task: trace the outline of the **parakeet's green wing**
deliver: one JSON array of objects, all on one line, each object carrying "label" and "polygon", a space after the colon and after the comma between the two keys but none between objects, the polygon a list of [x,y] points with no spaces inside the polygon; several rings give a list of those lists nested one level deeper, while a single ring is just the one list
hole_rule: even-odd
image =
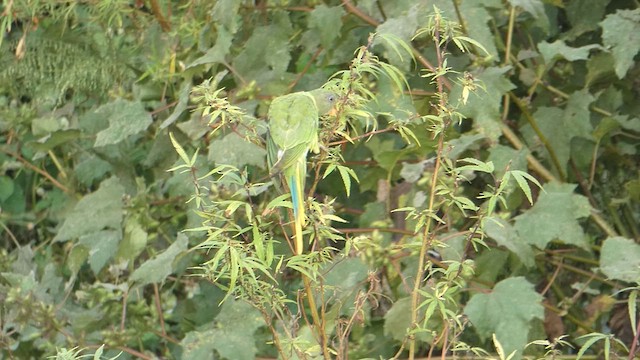
[{"label": "parakeet's green wing", "polygon": [[303,92],[299,92],[276,98],[272,103],[269,109],[269,121],[270,135],[278,150],[285,151],[292,149],[297,146],[303,144],[317,143],[318,119],[318,110],[314,99],[309,93]]},{"label": "parakeet's green wing", "polygon": [[319,115],[328,112],[336,99],[334,94],[323,89],[319,89],[311,92],[300,92],[287,95],[274,99],[269,109],[268,115],[269,121],[269,129],[267,143],[267,157],[271,174],[282,173],[291,193],[294,216],[295,236],[295,252],[300,255],[303,249],[302,228],[304,221],[304,187],[306,175],[306,156],[309,150],[319,152],[318,135],[318,121]]}]

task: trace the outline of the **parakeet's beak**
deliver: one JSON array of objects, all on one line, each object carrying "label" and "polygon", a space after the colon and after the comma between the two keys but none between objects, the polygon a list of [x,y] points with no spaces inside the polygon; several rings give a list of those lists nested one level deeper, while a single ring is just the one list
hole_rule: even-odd
[{"label": "parakeet's beak", "polygon": [[327,115],[332,116],[336,116],[338,112],[337,111],[336,107],[334,106],[327,114]]}]

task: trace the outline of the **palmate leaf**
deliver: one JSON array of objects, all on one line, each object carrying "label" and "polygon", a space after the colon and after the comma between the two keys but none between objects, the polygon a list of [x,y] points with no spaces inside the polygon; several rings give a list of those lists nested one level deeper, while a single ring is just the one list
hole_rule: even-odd
[{"label": "palmate leaf", "polygon": [[550,241],[557,239],[563,242],[584,248],[588,248],[588,244],[584,235],[584,231],[577,220],[590,215],[591,208],[587,199],[583,196],[572,193],[576,185],[568,184],[551,183],[544,185],[544,190],[533,207],[523,214],[516,217],[514,226],[518,234],[524,241],[541,249],[545,248]]},{"label": "palmate leaf", "polygon": [[505,354],[510,354],[514,351],[518,351],[514,358],[519,359],[526,344],[529,330],[529,322],[534,319],[543,319],[545,310],[541,304],[542,296],[535,291],[533,285],[522,277],[513,277],[499,282],[490,294],[477,294],[473,296],[466,306],[464,311],[468,316],[480,336],[486,338],[494,334],[502,346]]},{"label": "palmate leaf", "polygon": [[220,313],[215,319],[215,323],[207,329],[189,332],[180,344],[183,349],[182,359],[211,360],[216,359],[213,352],[215,349],[222,358],[232,360],[255,360],[256,350],[253,334],[263,323],[260,313],[245,301],[228,300],[223,303]]},{"label": "palmate leaf", "polygon": [[119,99],[107,104],[106,104],[95,110],[94,115],[99,119],[105,119],[109,122],[109,127],[99,132],[96,139],[94,146],[97,147],[118,143],[133,135],[145,130],[151,125],[152,121],[151,115],[145,109],[141,102],[132,102]]},{"label": "palmate leaf", "polygon": [[538,186],[538,188],[542,188],[542,186],[537,179],[528,173],[523,171],[517,170],[513,170],[509,172],[511,176],[515,179],[518,185],[525,194],[530,203],[533,204],[533,200],[531,190],[527,181],[528,180],[532,182]]},{"label": "palmate leaf", "polygon": [[119,179],[114,177],[103,181],[98,190],[83,197],[66,217],[54,241],[65,241],[85,235],[95,233],[105,229],[120,230],[122,226],[124,188],[120,183]]},{"label": "palmate leaf", "polygon": [[600,24],[603,30],[602,36],[604,45],[610,47],[613,55],[615,66],[615,71],[618,78],[622,79],[633,64],[633,59],[640,49],[640,8],[633,10],[619,10],[614,14],[610,14]]},{"label": "palmate leaf", "polygon": [[141,285],[152,283],[159,283],[161,282],[174,271],[172,264],[177,256],[187,250],[188,242],[187,237],[183,234],[179,234],[176,241],[163,252],[154,258],[146,261],[135,270],[129,279],[136,282]]},{"label": "palmate leaf", "polygon": [[601,250],[600,263],[600,269],[608,278],[630,282],[634,282],[640,285],[640,245],[636,244],[633,240],[620,237],[612,237],[605,240]]},{"label": "palmate leaf", "polygon": [[601,46],[594,44],[576,48],[568,46],[563,40],[557,40],[554,43],[542,42],[538,44],[538,48],[547,66],[551,66],[556,59],[563,58],[569,61],[587,60],[592,49],[601,49]]}]

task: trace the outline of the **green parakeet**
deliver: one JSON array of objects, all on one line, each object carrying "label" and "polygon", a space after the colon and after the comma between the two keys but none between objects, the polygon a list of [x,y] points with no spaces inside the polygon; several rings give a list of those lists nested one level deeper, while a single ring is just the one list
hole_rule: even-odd
[{"label": "green parakeet", "polygon": [[302,228],[305,220],[304,207],[304,192],[306,173],[306,157],[309,150],[319,153],[318,133],[319,123],[319,116],[329,113],[335,104],[337,97],[333,92],[323,89],[318,89],[308,92],[298,92],[278,97],[273,100],[268,110],[269,130],[267,137],[267,157],[271,176],[282,174],[289,188],[293,207],[295,231],[295,254],[301,254],[303,249]]}]

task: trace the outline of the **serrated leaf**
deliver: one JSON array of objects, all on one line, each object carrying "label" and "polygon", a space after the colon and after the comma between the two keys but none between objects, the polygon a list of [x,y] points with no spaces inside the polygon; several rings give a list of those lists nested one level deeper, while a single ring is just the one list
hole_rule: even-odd
[{"label": "serrated leaf", "polygon": [[103,105],[94,111],[95,115],[108,119],[109,127],[99,132],[93,147],[99,147],[107,145],[116,144],[131,136],[147,129],[152,122],[151,116],[144,108],[140,102],[134,102],[118,99],[110,103]]},{"label": "serrated leaf", "polygon": [[96,276],[110,259],[115,255],[119,243],[122,238],[122,232],[113,230],[103,230],[95,233],[82,235],[79,239],[79,244],[84,245],[88,250],[88,259],[89,265]]},{"label": "serrated leaf", "polygon": [[555,59],[563,58],[569,61],[586,60],[589,58],[590,51],[594,49],[601,49],[601,46],[596,44],[588,45],[576,48],[565,45],[567,44],[562,40],[556,40],[556,42],[550,43],[544,41],[538,44],[538,49],[542,55],[545,63],[549,66],[553,64]]},{"label": "serrated leaf", "polygon": [[527,171],[527,163],[526,156],[528,152],[526,149],[516,150],[511,147],[498,144],[489,149],[490,154],[486,160],[494,163],[496,177],[501,178],[504,174],[506,170],[516,170]]},{"label": "serrated leaf", "polygon": [[[411,323],[411,297],[405,297],[396,301],[385,315],[384,318],[384,335],[390,337],[393,339],[398,341],[402,341],[406,338],[408,331],[412,328]],[[428,341],[430,337],[428,332],[420,332],[415,334],[416,338],[421,341]],[[425,308],[418,309],[421,317],[424,314]]]},{"label": "serrated leaf", "polygon": [[122,225],[123,209],[122,199],[124,195],[124,188],[117,178],[111,178],[102,182],[98,190],[93,193],[86,195],[77,203],[72,211],[66,216],[65,220],[53,241],[64,241],[100,231],[104,229],[120,230]]},{"label": "serrated leaf", "polygon": [[573,39],[586,32],[596,30],[606,11],[606,7],[610,0],[589,0],[589,6],[584,6],[585,4],[583,0],[571,0],[565,7],[565,12],[572,26],[567,34],[568,38]]},{"label": "serrated leaf", "polygon": [[509,0],[509,2],[512,6],[519,7],[523,9],[528,12],[536,18],[545,15],[544,10],[544,3],[540,0]]},{"label": "serrated leaf", "polygon": [[351,185],[351,180],[352,176],[357,182],[358,180],[357,176],[355,173],[352,169],[345,166],[339,166],[337,167],[343,183],[347,197],[351,196],[350,195]]},{"label": "serrated leaf", "polygon": [[223,164],[232,165],[238,168],[242,168],[247,165],[253,165],[264,169],[266,165],[266,150],[244,139],[234,132],[228,134],[221,139],[212,141],[209,146],[208,159],[216,164]]},{"label": "serrated leaf", "polygon": [[541,303],[543,297],[534,290],[534,286],[523,277],[512,277],[497,283],[492,292],[488,294],[481,293],[474,295],[465,307],[465,312],[481,337],[486,338],[495,334],[506,354],[518,350],[515,358],[519,358],[527,342],[530,321],[534,319],[544,319],[544,309]]},{"label": "serrated leaf", "polygon": [[614,14],[609,14],[600,24],[603,30],[602,34],[603,44],[610,48],[614,59],[616,76],[621,79],[625,77],[626,73],[633,64],[633,59],[640,49],[640,9],[632,10],[619,10]]},{"label": "serrated leaf", "polygon": [[575,185],[569,184],[550,183],[545,185],[544,190],[533,207],[521,215],[515,218],[515,228],[518,234],[526,243],[534,245],[540,249],[544,249],[550,241],[557,239],[565,243],[588,249],[588,245],[582,228],[577,219],[589,216],[591,208],[587,199],[583,196],[574,194]]},{"label": "serrated leaf", "polygon": [[211,12],[212,19],[214,24],[218,24],[222,25],[232,33],[234,33],[238,30],[239,26],[240,17],[238,13],[240,6],[242,2],[239,0],[217,0]]},{"label": "serrated leaf", "polygon": [[486,136],[482,134],[477,134],[465,133],[459,137],[451,140],[447,142],[447,147],[445,148],[445,152],[448,158],[452,160],[457,160],[460,155],[466,151],[472,149],[478,149],[482,141],[486,139]]},{"label": "serrated leaf", "polygon": [[309,20],[308,22],[309,30],[315,37],[319,37],[320,43],[325,49],[330,49],[335,43],[336,39],[340,37],[342,25],[342,17],[344,14],[344,9],[340,6],[328,7],[324,4],[320,4],[313,9],[309,15]]},{"label": "serrated leaf", "polygon": [[523,171],[516,170],[512,170],[510,173],[516,181],[520,188],[525,194],[530,203],[533,204],[533,200],[531,190],[527,180],[532,182],[540,188],[542,188],[542,186],[535,177]]},{"label": "serrated leaf", "polygon": [[127,219],[125,226],[124,237],[118,249],[117,257],[121,259],[125,259],[133,262],[144,249],[147,244],[148,238],[148,234],[136,218],[132,217]]},{"label": "serrated leaf", "polygon": [[640,284],[640,246],[632,240],[621,237],[611,237],[605,240],[601,250],[600,261],[600,268],[605,275],[609,278]]},{"label": "serrated leaf", "polygon": [[368,273],[368,266],[364,264],[360,258],[349,258],[343,259],[338,257],[334,262],[326,264],[322,272],[325,273],[324,280],[325,298],[337,299],[336,303],[342,304],[340,314],[348,314],[353,308],[354,304],[354,300],[358,290],[362,289],[366,281]]},{"label": "serrated leaf", "polygon": [[393,45],[393,41],[381,41],[384,36],[390,36],[408,44],[411,40],[419,26],[418,11],[419,5],[415,5],[404,14],[394,17],[388,18],[376,28],[376,33],[381,35],[374,40],[374,44],[383,46],[386,51],[384,52],[390,63],[402,69],[409,69],[411,63],[409,54],[403,54],[403,51],[399,51],[398,47]]},{"label": "serrated leaf", "polygon": [[174,123],[182,114],[187,108],[189,102],[189,98],[192,86],[190,77],[184,81],[181,89],[179,94],[178,103],[175,107],[172,114],[160,125],[160,129],[164,129]]},{"label": "serrated leaf", "polygon": [[[545,137],[553,150],[564,173],[566,173],[566,166],[571,155],[571,140],[575,137],[582,137],[588,139],[592,139],[593,128],[590,122],[590,113],[588,108],[593,99],[587,90],[583,90],[573,93],[570,97],[567,106],[564,110],[556,107],[539,107],[533,115],[534,118],[541,132]],[[550,159],[551,157],[529,125],[522,128],[522,130],[529,142],[535,144],[537,143],[546,158]]]},{"label": "serrated leaf", "polygon": [[140,285],[145,285],[151,283],[160,283],[175,270],[172,265],[176,257],[188,249],[188,240],[186,235],[180,233],[177,237],[176,241],[168,248],[153,259],[148,260],[135,270],[129,279]]},{"label": "serrated leaf", "polygon": [[[233,35],[228,31],[222,27],[218,29],[217,38],[215,45],[208,50],[204,55],[194,61],[186,67],[188,69],[199,65],[208,64],[212,64],[224,62],[227,55],[229,54],[233,39]],[[161,128],[167,127],[165,125],[168,121],[168,119],[162,124]]]},{"label": "serrated leaf", "polygon": [[[479,83],[483,85],[485,89],[479,89],[475,92],[470,94],[467,102],[458,109],[466,117],[475,119],[473,124],[480,134],[484,134],[489,140],[497,140],[502,134],[499,122],[495,119],[500,119],[500,110],[502,103],[502,96],[507,92],[515,87],[508,79],[506,73],[512,68],[508,67],[490,67],[481,72],[473,74]],[[460,99],[462,91],[462,86],[458,83],[452,90],[449,99]]]},{"label": "serrated leaf", "polygon": [[293,32],[289,17],[283,14],[285,16],[275,16],[271,24],[267,26],[256,27],[247,41],[243,49],[235,58],[232,64],[238,74],[248,83],[255,80],[257,86],[265,88],[266,92],[270,94],[280,94],[284,92],[293,75],[288,76],[286,71],[291,60],[290,47],[290,37]]},{"label": "serrated leaf", "polygon": [[215,327],[204,330],[188,332],[180,344],[183,349],[182,357],[186,359],[201,360],[213,360],[213,350],[216,350],[221,357],[230,360],[253,360],[256,356],[256,349],[253,334],[263,323],[260,313],[246,302],[229,299],[223,303],[219,314],[215,319]]},{"label": "serrated leaf", "polygon": [[511,224],[507,223],[504,219],[494,217],[484,219],[483,224],[483,229],[487,236],[495,240],[498,245],[503,246],[515,254],[526,267],[531,267],[535,264],[534,253],[530,246],[523,241]]}]

